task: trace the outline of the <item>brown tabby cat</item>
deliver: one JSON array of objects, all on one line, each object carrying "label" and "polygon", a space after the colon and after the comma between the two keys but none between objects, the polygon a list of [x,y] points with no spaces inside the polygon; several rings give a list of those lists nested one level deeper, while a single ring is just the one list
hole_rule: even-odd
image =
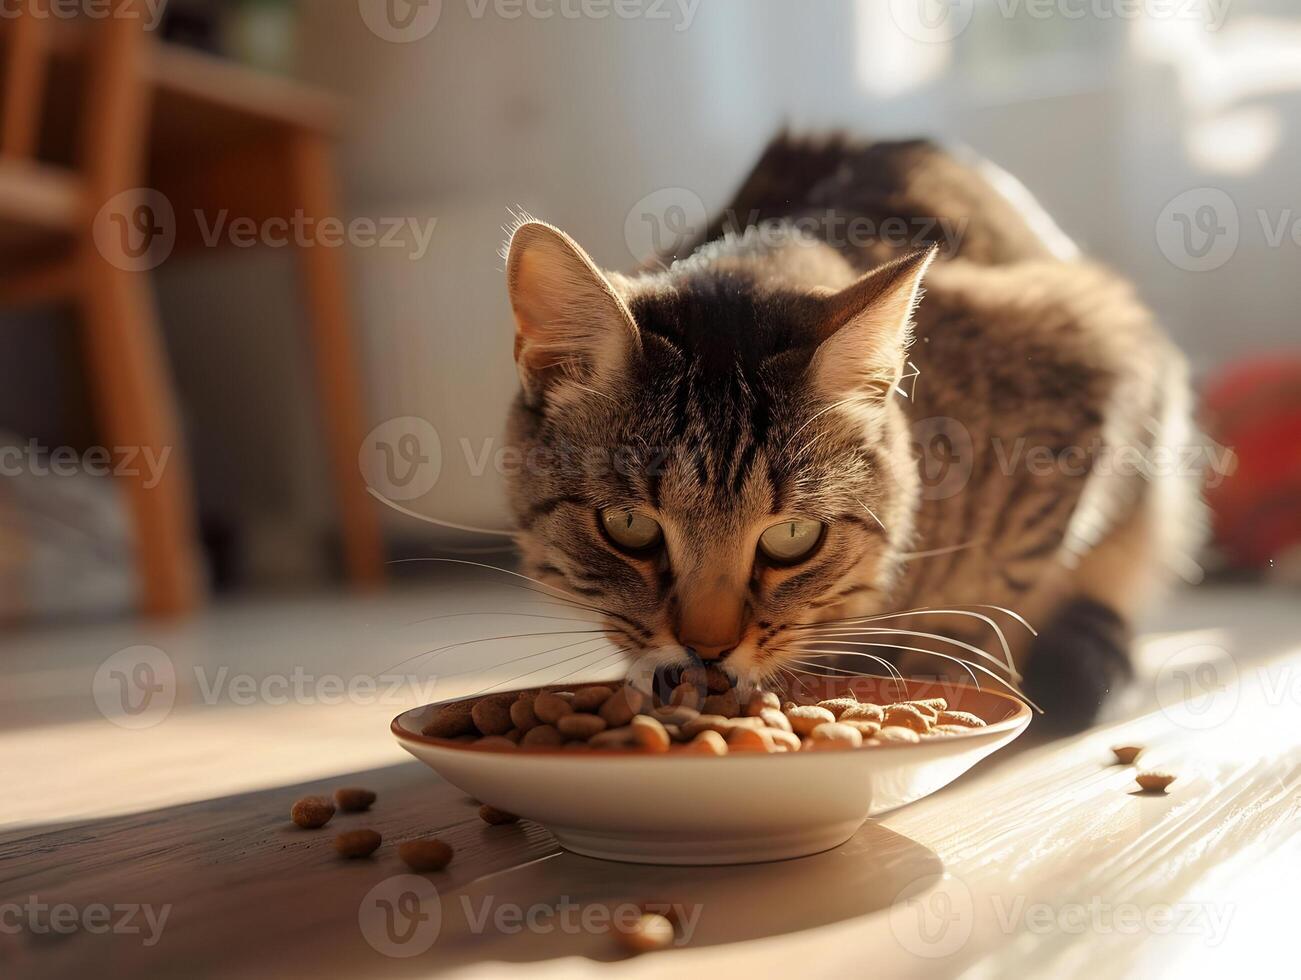
[{"label": "brown tabby cat", "polygon": [[[1195,467],[1178,465],[1196,451],[1183,361],[1123,280],[1083,261],[1057,258],[1027,217],[977,171],[927,143],[859,144],[779,138],[766,152],[726,213],[691,256],[630,275],[600,271],[575,241],[547,224],[525,219],[513,232],[506,262],[522,391],[512,413],[509,438],[530,463],[510,487],[526,572],[591,601],[630,654],[656,664],[716,661],[745,682],[774,678],[781,666],[836,649],[887,654],[913,674],[966,673],[928,650],[990,666],[972,647],[1002,661],[1002,645],[980,612],[1002,622],[1027,691],[1060,729],[1089,724],[1109,690],[1129,672],[1128,625],[1171,565],[1193,545],[1200,517]],[[920,609],[945,611],[823,627],[850,618]],[[1006,613],[975,609],[979,603],[1005,607],[1041,629],[1036,640]],[[916,228],[911,241],[865,231]],[[960,234],[938,261],[943,228]]]}]

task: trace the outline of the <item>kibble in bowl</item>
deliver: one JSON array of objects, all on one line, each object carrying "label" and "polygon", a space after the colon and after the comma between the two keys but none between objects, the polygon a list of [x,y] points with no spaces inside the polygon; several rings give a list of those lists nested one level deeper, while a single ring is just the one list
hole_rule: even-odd
[{"label": "kibble in bowl", "polygon": [[[475,698],[410,709],[392,722],[392,731],[403,747],[467,794],[548,828],[567,849],[590,856],[646,863],[687,864],[744,863],[810,854],[843,843],[866,818],[933,792],[1024,731],[1031,711],[1016,699],[988,690],[868,677],[836,678],[801,675],[799,695],[703,689],[696,699],[675,688],[662,698],[612,682],[513,692],[497,702],[490,734],[474,727]],[[503,717],[511,718],[512,726],[500,733]]]}]

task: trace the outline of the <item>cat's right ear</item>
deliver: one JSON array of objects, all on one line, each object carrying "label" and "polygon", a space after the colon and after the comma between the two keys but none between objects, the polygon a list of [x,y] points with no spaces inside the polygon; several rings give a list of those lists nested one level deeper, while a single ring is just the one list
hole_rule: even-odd
[{"label": "cat's right ear", "polygon": [[881,403],[897,388],[912,335],[912,314],[920,296],[922,280],[939,250],[934,246],[909,254],[870,271],[846,288],[823,299],[822,339],[812,361],[811,370],[817,391],[829,401],[858,396],[864,404]]},{"label": "cat's right ear", "polygon": [[581,246],[558,228],[531,219],[515,228],[507,249],[506,270],[509,295],[516,322],[515,359],[527,399],[538,402],[550,385],[567,377],[585,380],[589,385],[617,367],[640,338],[628,306]]}]

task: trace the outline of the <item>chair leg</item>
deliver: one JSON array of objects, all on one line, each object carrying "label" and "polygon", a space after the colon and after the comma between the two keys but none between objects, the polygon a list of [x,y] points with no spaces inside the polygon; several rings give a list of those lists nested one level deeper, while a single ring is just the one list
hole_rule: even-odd
[{"label": "chair leg", "polygon": [[[383,582],[383,551],[375,502],[367,495],[357,459],[364,435],[364,411],[358,374],[360,367],[352,345],[350,306],[344,248],[316,245],[298,249],[298,254],[324,424],[340,515],[346,572],[354,585],[368,587]],[[341,216],[330,149],[327,138],[312,132],[295,132],[288,140],[289,173],[292,196],[307,217],[316,219]]]},{"label": "chair leg", "polygon": [[101,434],[112,455],[119,484],[124,490],[134,525],[143,612],[166,617],[190,612],[198,605],[201,589],[188,464],[177,424],[173,393],[147,277],[140,273],[118,269],[91,248],[82,253],[83,275],[79,303],[84,322],[84,345]]}]

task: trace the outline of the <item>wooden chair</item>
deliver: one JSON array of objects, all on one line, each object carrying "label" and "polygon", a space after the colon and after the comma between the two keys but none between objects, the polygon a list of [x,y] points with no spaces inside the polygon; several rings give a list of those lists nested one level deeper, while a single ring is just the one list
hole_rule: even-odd
[{"label": "wooden chair", "polygon": [[[105,208],[130,216],[142,184],[164,194],[180,215],[198,207],[261,219],[300,211],[318,218],[340,214],[331,159],[331,140],[337,114],[332,100],[312,89],[157,41],[129,10],[134,0],[113,0],[113,16],[86,23],[59,22],[30,7],[4,26],[0,139],[0,306],[70,301],[80,316],[82,345],[100,434],[106,446],[141,447],[172,453],[160,481],[146,486],[146,474],[122,477],[134,524],[144,611],[161,615],[188,612],[202,600],[190,476],[148,272],[135,270],[95,245],[95,224]],[[383,566],[378,520],[356,465],[364,418],[351,341],[345,259],[339,248],[311,247],[297,250],[349,578],[362,587],[381,582]],[[55,106],[77,106],[68,164],[43,162],[38,156]],[[196,244],[180,229],[177,248]]]}]

